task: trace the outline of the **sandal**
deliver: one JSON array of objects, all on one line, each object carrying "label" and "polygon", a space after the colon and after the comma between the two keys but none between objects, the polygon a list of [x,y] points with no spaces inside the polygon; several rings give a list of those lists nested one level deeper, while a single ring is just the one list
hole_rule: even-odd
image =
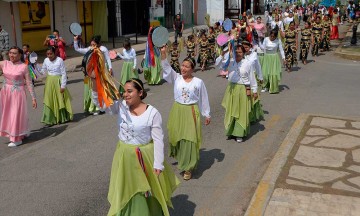
[{"label": "sandal", "polygon": [[183,177],[184,180],[190,180],[192,176],[191,171],[185,171]]}]

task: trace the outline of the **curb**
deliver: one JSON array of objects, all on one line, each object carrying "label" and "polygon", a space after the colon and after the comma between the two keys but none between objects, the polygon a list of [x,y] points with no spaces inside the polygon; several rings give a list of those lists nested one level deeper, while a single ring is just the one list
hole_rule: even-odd
[{"label": "curb", "polygon": [[289,133],[288,133],[268,167],[264,175],[259,183],[257,188],[254,194],[246,211],[245,216],[259,216],[264,214],[267,205],[273,192],[277,179],[281,171],[287,160],[288,156],[291,151],[301,132],[310,114],[300,114],[295,121],[290,129]]},{"label": "curb", "polygon": [[345,59],[360,61],[360,53],[356,54],[353,52],[354,53],[348,52],[342,52],[342,48],[344,43],[344,39],[347,37],[352,37],[352,33],[351,28],[352,30],[352,25],[350,25],[348,30],[345,32],[345,36],[343,40],[341,41],[339,45],[336,49],[334,53],[336,55]]}]

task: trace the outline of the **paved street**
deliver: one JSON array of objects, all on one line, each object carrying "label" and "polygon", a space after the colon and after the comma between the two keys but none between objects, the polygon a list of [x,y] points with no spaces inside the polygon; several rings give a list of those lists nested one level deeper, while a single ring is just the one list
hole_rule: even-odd
[{"label": "paved street", "polygon": [[[280,94],[272,95],[265,93],[261,95],[265,115],[265,119],[251,127],[251,135],[241,144],[226,139],[223,126],[224,110],[220,105],[228,81],[217,76],[218,70],[213,67],[205,72],[199,71],[194,75],[204,80],[209,93],[212,121],[210,125],[203,128],[203,144],[200,154],[201,160],[192,180],[182,183],[173,196],[174,207],[170,215],[179,216],[197,215],[201,216],[224,215],[243,215],[258,184],[266,169],[298,115],[302,113],[309,113],[340,116],[349,118],[359,116],[360,96],[359,62],[340,59],[331,52],[323,54],[305,66],[301,64],[291,73],[283,72]],[[43,84],[36,85],[36,90],[39,106],[37,110],[32,110],[29,103],[31,128],[33,132],[22,147],[14,148],[7,148],[7,139],[1,137],[0,145],[0,215],[72,215],[76,216],[91,215],[106,215],[109,206],[106,199],[112,158],[117,140],[116,117],[107,115],[95,116],[88,116],[82,113],[83,79],[82,72],[68,73],[69,80],[68,87],[73,98],[72,104],[75,115],[73,122],[44,129],[40,122],[42,107]],[[146,101],[158,108],[163,118],[163,126],[165,130],[170,108],[173,102],[173,87],[169,84],[165,83],[158,86],[145,86],[149,93]],[[114,61],[113,66],[117,78],[121,69],[122,61]],[[174,163],[172,159],[167,158],[168,163]],[[177,174],[176,166],[172,166]],[[165,153],[169,152],[166,145]],[[139,63],[142,55],[138,59]]]}]

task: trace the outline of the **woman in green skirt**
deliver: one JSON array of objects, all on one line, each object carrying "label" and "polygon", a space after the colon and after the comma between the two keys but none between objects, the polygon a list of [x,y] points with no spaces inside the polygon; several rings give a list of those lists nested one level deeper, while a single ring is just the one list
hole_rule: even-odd
[{"label": "woman in green skirt", "polygon": [[265,37],[263,44],[260,44],[260,46],[264,51],[264,55],[263,62],[261,66],[263,73],[264,77],[263,92],[269,91],[271,93],[279,93],[279,84],[281,80],[282,69],[281,68],[281,62],[279,52],[284,63],[285,59],[284,50],[283,50],[281,41],[278,38],[278,33],[276,28],[272,30],[271,29],[269,37]]},{"label": "woman in green skirt", "polygon": [[67,81],[67,77],[65,67],[63,60],[55,55],[55,47],[49,47],[46,52],[47,57],[44,62],[42,66],[41,73],[47,72],[47,76],[45,84],[44,93],[44,103],[43,113],[42,117],[41,122],[46,124],[48,126],[67,122],[73,120],[73,113],[71,105],[71,97],[69,92],[66,87]]},{"label": "woman in green skirt", "polygon": [[185,171],[183,176],[185,181],[191,179],[192,172],[197,166],[199,159],[199,151],[202,141],[201,127],[200,114],[205,117],[205,125],[210,124],[210,109],[207,91],[204,82],[200,79],[193,76],[192,74],[195,67],[195,60],[190,57],[185,58],[181,67],[181,74],[177,74],[171,67],[166,58],[166,47],[161,48],[161,53],[163,72],[163,78],[169,83],[174,83],[174,97],[175,101],[171,110],[167,126],[169,135],[170,149],[170,155],[178,160],[178,167],[181,171]]},{"label": "woman in green skirt", "polygon": [[117,101],[109,108],[110,114],[118,114],[119,140],[114,155],[111,172],[108,196],[108,200],[111,206],[107,216],[169,216],[168,207],[172,207],[171,196],[179,184],[179,180],[175,175],[171,168],[164,160],[164,148],[162,124],[162,119],[160,114],[156,108],[142,101],[146,96],[142,81],[136,78],[127,81],[124,87],[124,100]]},{"label": "woman in green skirt", "polygon": [[229,138],[235,138],[236,142],[242,142],[244,137],[248,135],[250,131],[250,115],[252,107],[252,97],[256,100],[258,96],[257,93],[257,83],[253,69],[252,63],[249,61],[244,59],[245,51],[244,47],[242,45],[238,45],[236,49],[236,54],[235,61],[230,62],[229,71],[229,83],[226,89],[222,104],[225,109],[225,117],[224,122],[226,134]]},{"label": "woman in green skirt", "polygon": [[[124,60],[122,67],[122,70],[120,76],[120,82],[123,86],[124,85],[126,81],[131,79],[134,78],[139,78],[138,72],[136,70],[136,53],[134,49],[130,47],[132,46],[131,45],[129,41],[125,41],[123,47],[124,45],[123,53],[117,53],[117,57],[118,56]],[[120,85],[120,92],[122,93],[125,91],[124,90]]]},{"label": "woman in green skirt", "polygon": [[78,36],[74,36],[74,47],[75,51],[80,52],[78,53],[84,54],[84,58],[82,64],[84,68],[85,72],[84,83],[84,111],[91,114],[96,115],[101,114],[99,113],[104,113],[104,109],[103,108],[98,106],[96,102],[98,96],[96,92],[94,90],[93,92],[92,79],[86,74],[87,61],[93,50],[96,48],[100,49],[104,57],[105,61],[104,63],[110,74],[113,75],[111,60],[110,58],[108,49],[104,46],[101,45],[101,36],[97,35],[98,36],[93,36],[90,43],[90,46],[86,48],[80,48],[78,44]]},{"label": "woman in green skirt", "polygon": [[[252,46],[250,42],[246,40],[245,39],[242,43],[243,48],[244,47],[245,51],[244,58],[251,64],[253,72],[255,75],[258,85],[263,83],[263,78],[262,71],[258,55],[256,51],[257,50],[252,49]],[[264,114],[262,107],[262,106],[259,95],[258,96],[257,98],[253,97],[251,99],[251,110],[249,118],[250,118],[250,122],[253,123],[258,121],[263,118]],[[253,42],[259,41],[257,40],[259,39],[255,39],[255,36]],[[261,90],[260,86],[258,90]]]}]

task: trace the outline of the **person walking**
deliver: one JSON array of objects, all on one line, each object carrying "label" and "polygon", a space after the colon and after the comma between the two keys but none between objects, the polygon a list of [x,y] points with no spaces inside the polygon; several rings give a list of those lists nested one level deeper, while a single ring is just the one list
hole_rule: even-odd
[{"label": "person walking", "polygon": [[47,58],[44,60],[40,74],[47,72],[47,74],[44,91],[44,97],[43,104],[44,104],[42,117],[41,122],[46,124],[46,126],[50,126],[67,122],[73,120],[73,113],[71,103],[71,95],[66,87],[67,83],[67,77],[64,62],[61,58],[55,55],[55,47],[49,47],[46,52]]},{"label": "person walking", "polygon": [[176,158],[178,162],[178,168],[184,172],[183,179],[187,180],[191,179],[192,173],[197,166],[200,158],[199,152],[202,142],[202,138],[200,114],[205,117],[205,125],[209,125],[211,120],[210,112],[210,108],[207,91],[204,82],[200,79],[192,75],[196,64],[193,58],[188,57],[183,60],[181,68],[181,74],[177,74],[171,67],[167,60],[166,51],[166,47],[161,47],[161,54],[163,73],[163,78],[169,83],[174,83],[174,97],[175,101],[170,112],[167,126],[168,130],[170,147],[170,156]]},{"label": "person walking", "polygon": [[314,23],[312,25],[313,37],[314,39],[312,49],[312,56],[316,57],[317,56],[318,56],[320,45],[323,38],[323,25],[321,22],[321,18],[318,16],[317,16]]},{"label": "person walking", "polygon": [[296,53],[298,48],[298,33],[296,29],[295,28],[295,22],[293,21],[289,23],[289,28],[285,30],[284,34],[285,40],[285,49],[284,47],[285,57],[286,63],[285,63],[287,72],[290,72],[294,64],[297,65],[297,57]]},{"label": "person walking", "polygon": [[[136,69],[137,62],[136,57],[136,53],[135,49],[132,48],[131,45],[130,41],[126,41],[125,43],[124,41],[122,53],[117,53],[117,57],[118,56],[125,61],[122,63],[122,68],[120,76],[120,82],[123,86],[124,85],[126,81],[131,79],[132,78],[139,78],[139,75]],[[123,87],[121,85],[120,87],[120,92],[123,93],[124,91]]]},{"label": "person walking", "polygon": [[278,35],[277,28],[276,28],[272,30],[271,29],[269,37],[265,37],[263,44],[259,44],[262,50],[264,50],[264,55],[263,62],[261,66],[263,72],[264,84],[264,89],[261,91],[264,92],[269,91],[269,93],[279,93],[279,84],[281,81],[282,74],[281,65],[281,60],[279,54],[280,53],[283,62],[285,62],[285,56],[281,41],[277,37]]},{"label": "person walking", "polygon": [[241,45],[237,45],[236,50],[236,54],[235,61],[231,60],[229,68],[229,81],[222,101],[222,105],[225,109],[225,116],[224,123],[225,127],[226,135],[230,139],[235,138],[236,142],[240,143],[249,134],[250,130],[251,97],[252,94],[255,99],[257,98],[257,83],[251,62],[244,59],[245,51],[244,47]]},{"label": "person walking", "polygon": [[[97,35],[92,37],[89,47],[85,48],[79,48],[77,42],[78,36],[74,36],[74,49],[78,52],[84,54],[83,65],[85,71],[84,84],[84,111],[91,113],[94,115],[98,115],[105,112],[104,100],[109,99],[108,103],[112,101],[113,94],[117,95],[118,91],[114,84],[111,80],[113,73],[112,66],[110,58],[108,49],[104,46],[101,45],[101,36]],[[99,90],[101,95],[101,98],[99,98]],[[98,80],[100,85],[98,85],[97,80]],[[91,56],[94,55],[94,58]],[[98,69],[95,71],[94,69]]]},{"label": "person walking", "polygon": [[180,14],[177,14],[173,24],[173,28],[175,32],[175,42],[177,42],[177,38],[180,37],[180,38],[182,37],[182,33],[184,28],[184,23],[181,19]]},{"label": "person walking", "polygon": [[147,95],[141,80],[133,78],[125,82],[123,99],[117,101],[107,109],[110,113],[118,115],[118,136],[119,140],[115,151],[112,164],[108,196],[108,200],[110,204],[110,208],[108,212],[108,216],[159,216],[157,215],[169,216],[168,206],[172,208],[171,197],[180,182],[173,172],[171,167],[164,161],[164,138],[162,126],[162,119],[158,110],[151,105],[143,102]]},{"label": "person walking", "polygon": [[0,61],[0,68],[3,72],[4,80],[3,85],[0,91],[0,136],[5,137],[9,137],[10,140],[9,147],[15,147],[21,145],[24,138],[30,135],[28,112],[25,88],[27,88],[32,99],[32,106],[35,110],[37,106],[36,96],[34,90],[27,65],[23,61],[22,57],[23,53],[22,49],[14,46],[9,49],[9,60]]},{"label": "person walking", "polygon": [[300,58],[302,62],[305,66],[307,63],[307,59],[310,48],[310,46],[313,40],[311,25],[312,24],[308,21],[306,21],[302,30],[301,28],[301,34],[300,49],[299,60]]},{"label": "person walking", "polygon": [[8,52],[9,50],[9,36],[8,32],[7,32],[3,29],[1,25],[0,26],[0,61],[7,60],[9,60]]}]

